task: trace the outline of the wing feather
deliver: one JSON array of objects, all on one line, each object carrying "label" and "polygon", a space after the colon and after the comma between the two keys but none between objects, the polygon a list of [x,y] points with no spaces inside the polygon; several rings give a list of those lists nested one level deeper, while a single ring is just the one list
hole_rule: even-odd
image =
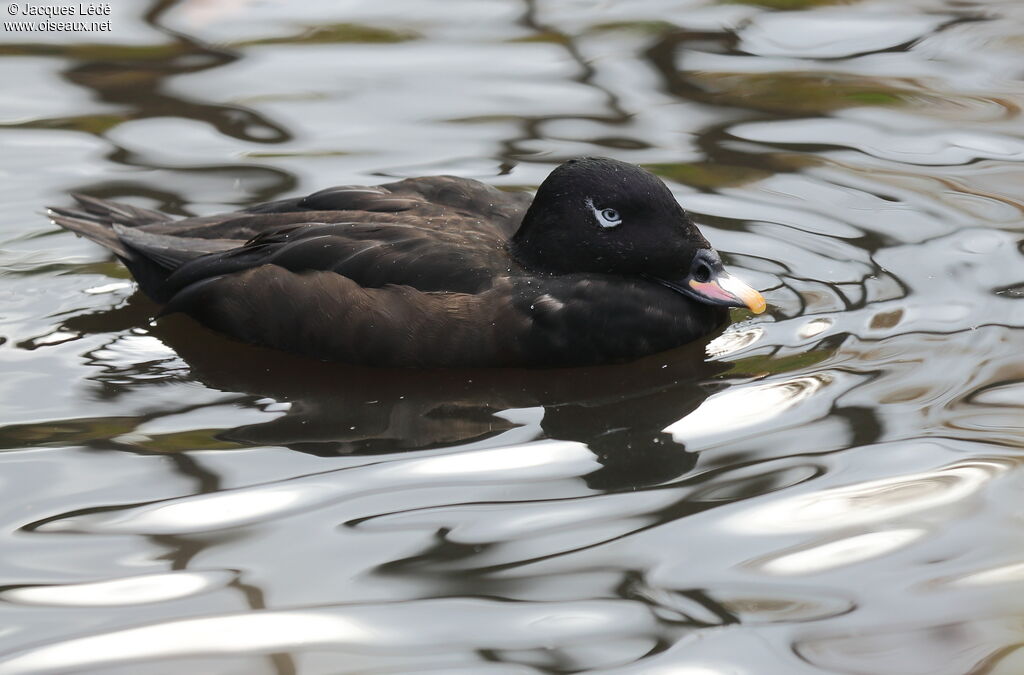
[{"label": "wing feather", "polygon": [[404,286],[364,288],[344,276],[322,271],[295,273],[274,265],[264,265],[237,273],[210,278],[181,290],[167,305],[164,313],[184,312],[212,329],[244,341],[317,358],[383,366],[462,366],[499,365],[502,359],[514,362],[516,338],[505,324],[499,336],[494,319],[507,300],[510,288],[495,288],[481,294],[426,293]]},{"label": "wing feather", "polygon": [[165,281],[164,295],[172,295],[187,286],[209,278],[267,264],[273,264],[293,272],[314,271],[330,271],[346,277],[363,286],[373,288],[389,285],[406,285],[421,291],[475,293],[486,289],[500,276],[507,275],[512,264],[504,250],[504,243],[499,236],[475,233],[436,231],[405,225],[383,226],[360,223],[307,223],[261,234],[245,245],[185,262]]}]

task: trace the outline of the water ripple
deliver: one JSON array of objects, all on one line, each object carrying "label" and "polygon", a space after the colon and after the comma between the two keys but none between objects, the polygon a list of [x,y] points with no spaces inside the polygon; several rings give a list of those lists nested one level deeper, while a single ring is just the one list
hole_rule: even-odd
[{"label": "water ripple", "polygon": [[845,57],[889,49],[922,37],[932,32],[950,18],[939,14],[921,15],[881,12],[867,13],[838,9],[809,13],[799,12],[759,14],[739,32],[740,41],[739,48],[748,53],[769,57],[786,56],[815,59]]},{"label": "water ripple", "polygon": [[[352,605],[223,615],[176,620],[56,642],[0,659],[0,673],[7,675],[71,672],[152,660],[204,655],[267,654],[280,651],[324,649],[344,653],[373,654],[385,661],[390,657],[415,656],[424,652],[469,658],[479,650],[568,651],[581,661],[591,655],[589,667],[610,666],[632,661],[653,646],[648,637],[654,628],[654,618],[641,603],[619,600],[549,603],[511,603],[464,599],[441,599],[386,605]],[[455,614],[465,618],[456,625],[437,618]]]},{"label": "water ripple", "polygon": [[47,533],[68,532],[171,534],[209,531],[260,523],[299,512],[308,512],[343,499],[381,491],[403,491],[419,485],[431,485],[441,481],[456,483],[506,483],[515,481],[548,480],[582,475],[599,466],[583,444],[568,442],[541,442],[534,444],[456,453],[396,463],[382,463],[340,471],[301,477],[269,484],[199,495],[81,515],[57,516],[35,526],[36,531]]},{"label": "water ripple", "polygon": [[729,527],[737,532],[782,533],[807,532],[873,524],[961,502],[980,490],[985,484],[1012,469],[1015,464],[1003,458],[978,458],[959,462],[931,471],[891,477],[776,499],[773,503],[753,506],[732,516],[728,522]]},{"label": "water ripple", "polygon": [[1007,161],[1018,161],[1024,158],[1024,140],[989,132],[946,129],[929,131],[907,128],[914,123],[910,118],[896,125],[893,116],[881,121],[877,113],[873,113],[873,119],[828,118],[745,123],[732,127],[729,132],[738,138],[777,145],[809,145],[853,148],[873,157],[901,163],[934,166],[948,166],[961,165],[982,159],[995,159]]},{"label": "water ripple", "polygon": [[160,602],[191,596],[224,586],[234,579],[235,575],[225,571],[182,571],[170,573],[142,575],[82,583],[23,586],[0,591],[0,601],[26,605],[43,605],[69,607],[108,607]]},{"label": "water ripple", "polygon": [[[685,417],[665,428],[664,432],[669,433],[680,442],[693,443],[698,440],[705,444],[719,442],[725,439],[735,440],[738,435],[749,427],[756,427],[780,415],[785,411],[809,399],[822,389],[836,382],[839,375],[832,373],[821,373],[772,383],[742,387],[734,387],[708,398],[695,410]],[[796,419],[790,414],[787,424]]]}]

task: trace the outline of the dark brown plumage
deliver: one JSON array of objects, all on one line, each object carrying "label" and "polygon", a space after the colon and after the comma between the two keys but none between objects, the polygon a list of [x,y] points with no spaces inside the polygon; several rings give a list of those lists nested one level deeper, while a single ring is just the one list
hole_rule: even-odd
[{"label": "dark brown plumage", "polygon": [[660,180],[638,167],[608,159],[588,158],[564,163],[549,176],[532,200],[526,193],[507,193],[473,180],[445,176],[409,179],[377,187],[336,186],[305,197],[261,204],[239,212],[174,221],[157,212],[80,195],[78,209],[51,208],[53,221],[112,250],[131,270],[144,293],[165,306],[162,313],[184,312],[211,328],[241,340],[322,359],[374,365],[431,367],[573,365],[625,360],[677,346],[710,333],[726,319],[726,306],[748,306],[756,312],[764,308],[761,296],[725,273],[719,258]]}]

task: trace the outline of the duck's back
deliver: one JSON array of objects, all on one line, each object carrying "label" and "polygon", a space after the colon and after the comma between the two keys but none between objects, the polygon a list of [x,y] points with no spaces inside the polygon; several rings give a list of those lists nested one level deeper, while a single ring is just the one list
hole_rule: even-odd
[{"label": "duck's back", "polygon": [[237,212],[173,221],[159,212],[148,212],[161,220],[137,224],[144,230],[156,233],[210,239],[228,239],[244,242],[256,236],[285,226],[303,223],[344,223],[413,225],[421,229],[465,233],[506,240],[516,231],[532,198],[527,192],[505,192],[479,181],[451,176],[432,176],[408,179],[378,186],[336,186],[318,191],[307,196],[274,201],[256,205]]},{"label": "duck's back", "polygon": [[53,220],[110,248],[130,266],[145,294],[163,303],[187,286],[200,280],[270,264],[292,272],[331,271],[368,288],[402,284],[424,292],[478,293],[516,265],[507,254],[508,238],[517,228],[530,201],[530,194],[504,192],[475,180],[447,176],[408,179],[380,186],[336,186],[305,196],[256,205],[242,211],[174,220],[162,213],[87,197],[78,197],[84,210],[54,209]]}]

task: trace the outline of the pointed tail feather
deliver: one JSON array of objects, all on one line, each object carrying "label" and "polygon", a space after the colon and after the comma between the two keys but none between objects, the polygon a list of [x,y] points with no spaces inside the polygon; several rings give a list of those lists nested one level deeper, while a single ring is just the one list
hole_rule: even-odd
[{"label": "pointed tail feather", "polygon": [[110,225],[100,223],[90,218],[89,215],[75,210],[50,207],[47,212],[51,220],[56,224],[101,245],[110,250],[123,260],[131,259],[132,255],[122,243]]},{"label": "pointed tail feather", "polygon": [[169,221],[170,219],[167,215],[156,211],[122,203],[101,199],[78,193],[72,193],[72,196],[89,216],[107,223],[116,223],[126,226],[138,226]]},{"label": "pointed tail feather", "polygon": [[232,240],[191,238],[151,233],[139,228],[144,225],[168,222],[171,218],[158,212],[75,193],[74,197],[82,208],[49,207],[48,214],[54,223],[101,245],[116,254],[128,268],[144,293],[159,302],[167,302],[166,292],[162,290],[163,283],[172,272],[186,262],[211,252],[221,251],[238,246],[241,242]]},{"label": "pointed tail feather", "polygon": [[48,207],[48,215],[54,223],[89,239],[112,251],[123,260],[131,260],[133,256],[114,231],[112,225],[136,226],[169,221],[167,216],[155,211],[80,194],[71,194],[81,208]]}]

